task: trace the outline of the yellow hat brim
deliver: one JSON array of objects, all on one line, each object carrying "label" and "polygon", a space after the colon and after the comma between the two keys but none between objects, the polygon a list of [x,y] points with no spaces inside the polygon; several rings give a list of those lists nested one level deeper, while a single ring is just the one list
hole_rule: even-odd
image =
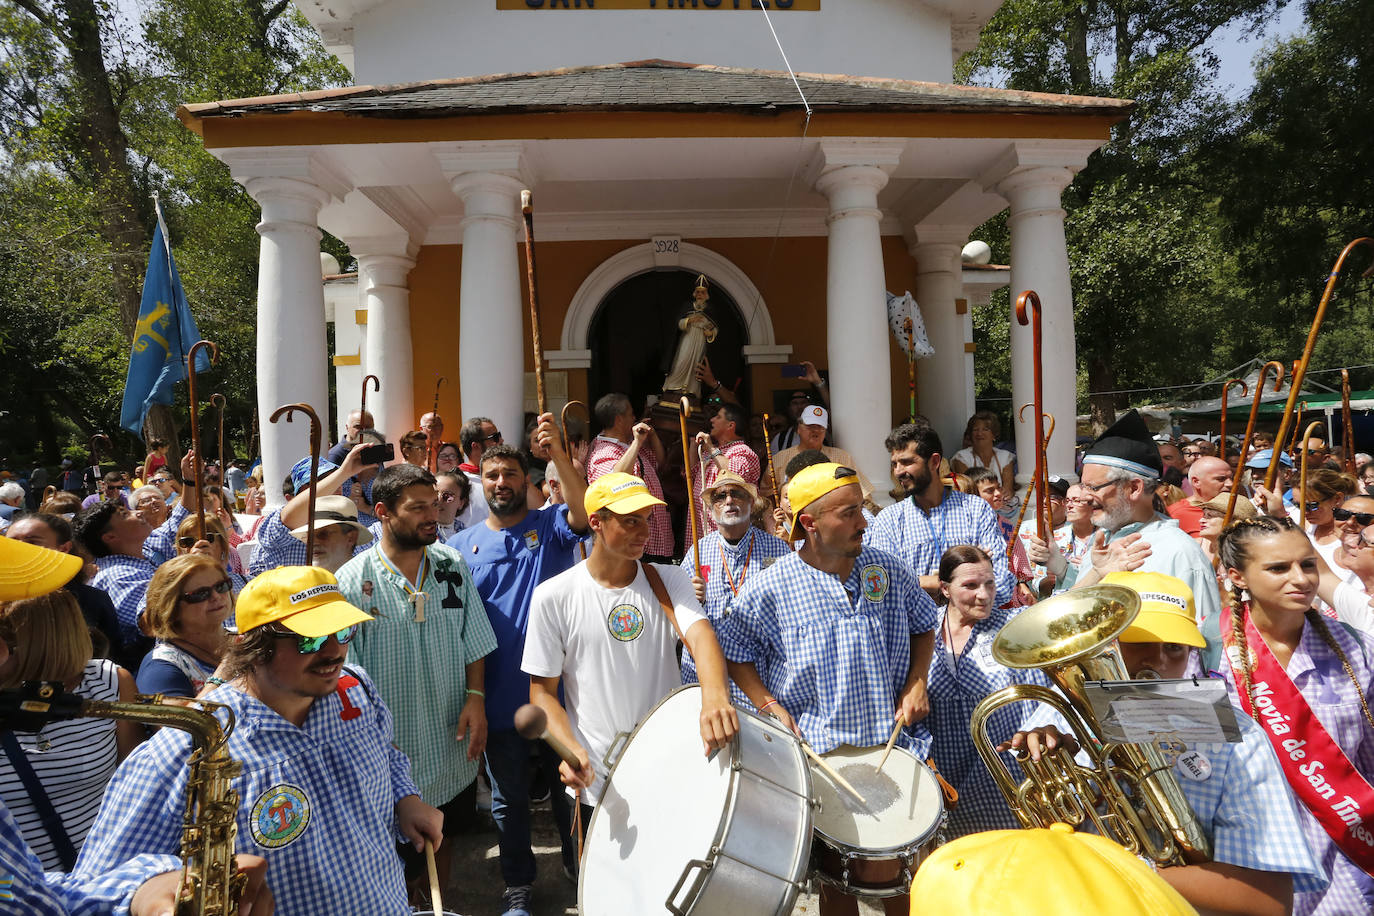
[{"label": "yellow hat brim", "polygon": [[1202,648],[1206,647],[1206,642],[1196,624],[1188,620],[1183,614],[1142,609],[1130,626],[1118,637],[1121,642],[1142,643],[1154,642],[1179,644]]},{"label": "yellow hat brim", "polygon": [[11,539],[0,535],[0,601],[13,601],[40,596],[57,590],[75,577],[83,566],[82,560],[77,556]]},{"label": "yellow hat brim", "polygon": [[299,635],[307,637],[327,637],[348,627],[374,619],[372,616],[344,600],[334,600],[275,620]]}]

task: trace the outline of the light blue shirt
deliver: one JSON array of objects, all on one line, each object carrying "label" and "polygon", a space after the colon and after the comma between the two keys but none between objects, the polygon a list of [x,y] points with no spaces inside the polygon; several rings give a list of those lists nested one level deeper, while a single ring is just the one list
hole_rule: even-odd
[{"label": "light blue shirt", "polygon": [[996,603],[1001,606],[1012,599],[1016,583],[1010,569],[1007,554],[1007,542],[996,512],[980,497],[946,490],[940,503],[928,513],[909,497],[883,509],[866,533],[865,544],[894,554],[906,564],[908,570],[918,576],[937,573],[941,558],[949,547],[966,544],[980,546],[991,557],[997,585]]}]

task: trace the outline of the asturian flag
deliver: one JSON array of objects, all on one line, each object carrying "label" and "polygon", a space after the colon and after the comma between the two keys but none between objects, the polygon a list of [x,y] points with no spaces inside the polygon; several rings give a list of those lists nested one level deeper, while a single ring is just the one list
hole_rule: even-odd
[{"label": "asturian flag", "polygon": [[[167,239],[160,206],[154,201],[158,219],[146,273],[139,315],[135,330],[120,419],[121,426],[137,435],[142,435],[144,422],[152,404],[174,404],[174,385],[187,378],[186,355],[201,338],[189,308]],[[196,372],[208,371],[210,365],[208,354],[202,350],[197,356]]]}]

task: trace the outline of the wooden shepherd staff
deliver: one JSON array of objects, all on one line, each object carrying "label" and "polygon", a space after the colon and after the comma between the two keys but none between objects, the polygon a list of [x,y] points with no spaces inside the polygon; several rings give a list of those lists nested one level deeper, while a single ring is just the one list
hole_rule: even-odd
[{"label": "wooden shepherd staff", "polygon": [[292,421],[294,413],[300,411],[306,414],[310,421],[310,447],[311,465],[309,483],[309,495],[306,546],[307,562],[313,557],[313,545],[315,537],[315,524],[316,481],[322,445],[322,425],[318,416],[312,407],[304,403],[295,403],[278,407],[270,417],[270,422],[277,423],[284,415],[288,423]]},{"label": "wooden shepherd staff", "polygon": [[537,291],[535,248],[533,223],[532,194],[526,189],[521,191],[521,207],[524,221],[527,276],[531,322],[531,334],[532,338],[538,414],[542,416],[546,411],[546,403],[542,345],[540,327]]}]

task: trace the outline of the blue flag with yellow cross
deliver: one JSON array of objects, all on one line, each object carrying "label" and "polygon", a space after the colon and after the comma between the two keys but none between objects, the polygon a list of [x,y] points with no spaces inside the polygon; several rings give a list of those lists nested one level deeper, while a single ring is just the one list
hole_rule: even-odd
[{"label": "blue flag with yellow cross", "polygon": [[[186,355],[200,338],[169,247],[159,208],[157,226],[153,239],[133,342],[123,399],[120,422],[122,427],[141,436],[148,411],[153,404],[173,404],[175,384],[187,378]],[[209,355],[203,350],[197,354],[197,373],[209,370]]]}]

